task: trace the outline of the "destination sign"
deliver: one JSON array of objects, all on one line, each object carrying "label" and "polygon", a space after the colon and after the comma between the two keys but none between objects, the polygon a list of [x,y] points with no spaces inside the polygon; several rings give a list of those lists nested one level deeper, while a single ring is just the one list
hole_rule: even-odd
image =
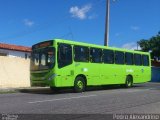
[{"label": "destination sign", "polygon": [[47,42],[42,42],[34,45],[33,44],[32,49],[36,49],[45,47],[52,46],[53,45],[53,41],[45,41]]}]

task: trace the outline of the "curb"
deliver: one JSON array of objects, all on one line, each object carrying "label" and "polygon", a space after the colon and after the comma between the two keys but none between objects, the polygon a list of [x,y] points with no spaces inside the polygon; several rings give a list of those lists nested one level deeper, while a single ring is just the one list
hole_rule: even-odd
[{"label": "curb", "polygon": [[26,87],[22,88],[0,88],[0,94],[7,93],[16,93],[25,92],[29,92],[41,90],[47,89],[47,87]]}]

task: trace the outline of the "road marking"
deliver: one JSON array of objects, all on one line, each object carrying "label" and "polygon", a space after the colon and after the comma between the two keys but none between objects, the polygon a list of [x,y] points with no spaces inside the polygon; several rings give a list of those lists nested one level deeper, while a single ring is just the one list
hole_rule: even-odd
[{"label": "road marking", "polygon": [[131,89],[127,91],[124,92],[130,93],[131,91],[131,93],[134,92],[142,92],[150,90],[148,89]]},{"label": "road marking", "polygon": [[86,96],[79,96],[75,97],[65,98],[53,99],[47,100],[39,101],[27,102],[31,104],[36,103],[49,102],[58,101],[65,100],[76,99],[81,98],[85,98],[97,96],[98,95],[90,95]]},{"label": "road marking", "polygon": [[[31,104],[36,103],[50,102],[56,101],[67,100],[73,99],[84,98],[98,96],[96,95],[90,95],[86,96],[80,96],[67,98],[63,98],[53,99],[47,100],[35,101],[27,102]],[[148,91],[151,89],[127,89],[129,90],[124,90],[120,91],[114,90],[111,92],[111,94],[116,93],[128,93],[141,92]],[[100,94],[98,95],[102,95],[104,94]],[[106,93],[105,94],[106,96]]]}]

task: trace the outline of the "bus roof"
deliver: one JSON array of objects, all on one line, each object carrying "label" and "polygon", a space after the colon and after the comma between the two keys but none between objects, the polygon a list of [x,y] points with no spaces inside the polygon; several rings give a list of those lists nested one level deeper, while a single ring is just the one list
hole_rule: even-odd
[{"label": "bus roof", "polygon": [[42,42],[52,41],[64,43],[69,44],[76,45],[80,45],[85,46],[98,48],[105,49],[115,50],[119,51],[130,52],[142,54],[151,54],[149,52],[145,52],[133,50],[130,50],[122,48],[108,47],[109,46],[97,45],[88,43],[80,42],[73,41],[64,39],[55,39],[51,40],[44,41]]},{"label": "bus roof", "polygon": [[86,46],[99,48],[106,49],[106,48],[109,49],[120,51],[131,52],[145,54],[151,54],[148,52],[144,52],[140,51],[130,50],[122,48],[109,47],[105,46],[92,44],[80,42],[73,41],[69,40],[61,39],[54,39],[55,41],[65,43],[77,45],[81,45]]}]

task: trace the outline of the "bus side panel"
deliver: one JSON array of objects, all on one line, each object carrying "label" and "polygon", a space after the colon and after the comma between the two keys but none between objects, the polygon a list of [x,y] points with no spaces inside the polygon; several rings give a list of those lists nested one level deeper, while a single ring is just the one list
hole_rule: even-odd
[{"label": "bus side panel", "polygon": [[86,63],[80,62],[76,62],[75,65],[75,75],[76,75],[75,77],[79,75],[83,75],[85,76],[87,81],[87,85],[99,85],[101,84],[100,73],[100,64],[92,63]]},{"label": "bus side panel", "polygon": [[102,64],[101,70],[101,74],[102,78],[101,76],[102,81],[102,85],[117,84],[124,84],[125,82],[127,73],[126,72],[127,66],[125,65],[107,64]]},{"label": "bus side panel", "polygon": [[56,82],[55,86],[58,87],[70,87],[74,85],[74,64],[73,64],[66,66],[57,70],[57,76],[55,80],[55,84]]},{"label": "bus side panel", "polygon": [[115,79],[115,84],[124,84],[126,80],[126,72],[127,66],[125,65],[115,65],[115,73],[114,71]]},{"label": "bus side panel", "polygon": [[88,69],[89,67],[88,76],[89,79],[88,80],[88,85],[101,85],[101,71],[100,73],[101,68],[101,64],[97,63],[89,63]]},{"label": "bus side panel", "polygon": [[152,71],[151,73],[151,67],[150,66],[146,68],[147,72],[146,73],[146,79],[145,77],[146,81],[147,82],[151,81],[151,75]]},{"label": "bus side panel", "polygon": [[102,64],[101,67],[101,78],[102,80],[101,84],[104,85],[111,84],[115,84],[116,83],[115,80],[115,74],[114,76],[115,70],[115,65],[113,64]]},{"label": "bus side panel", "polygon": [[151,80],[151,68],[149,67],[141,66],[137,66],[135,70],[136,75],[135,78],[136,78],[134,82],[135,83],[142,83],[147,82]]},{"label": "bus side panel", "polygon": [[143,81],[140,82],[147,82],[151,80],[151,67],[144,67],[143,76]]}]

